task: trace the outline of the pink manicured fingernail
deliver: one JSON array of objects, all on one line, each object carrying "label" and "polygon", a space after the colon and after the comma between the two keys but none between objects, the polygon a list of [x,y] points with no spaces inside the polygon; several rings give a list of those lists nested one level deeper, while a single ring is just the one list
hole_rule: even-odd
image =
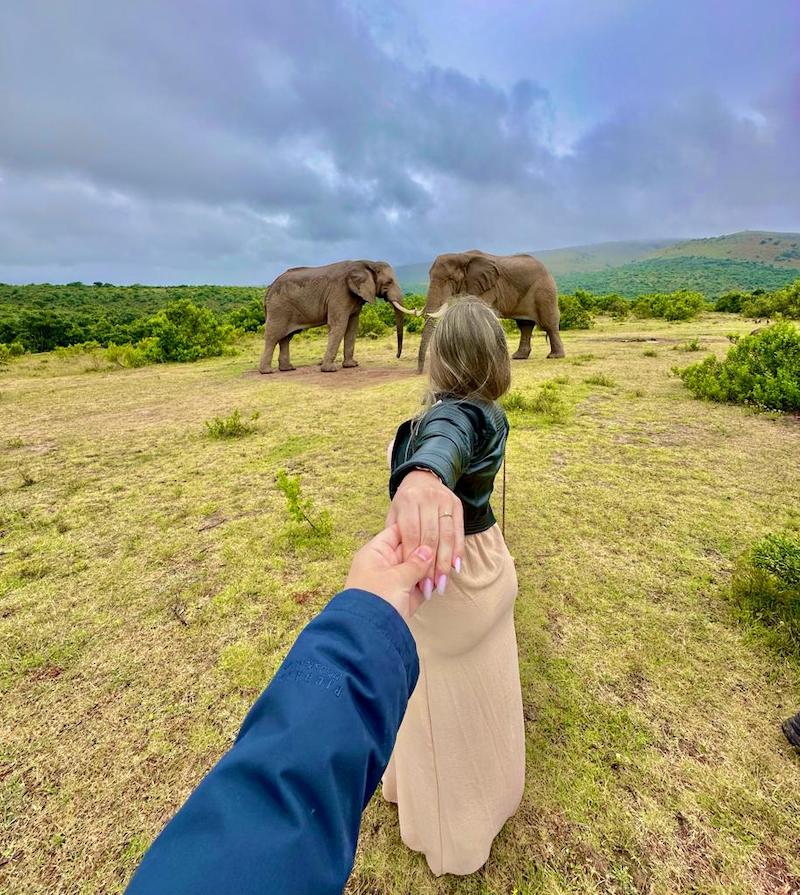
[{"label": "pink manicured fingernail", "polygon": [[454,561],[454,567],[457,574],[461,574],[461,569],[462,561],[460,557],[456,557]]},{"label": "pink manicured fingernail", "polygon": [[437,579],[437,592],[441,595],[443,595],[446,587],[447,581],[447,577],[445,574],[441,574]]},{"label": "pink manicured fingernail", "polygon": [[433,588],[433,580],[430,578],[425,578],[423,582],[423,587],[422,589],[424,598],[427,600],[431,599]]}]

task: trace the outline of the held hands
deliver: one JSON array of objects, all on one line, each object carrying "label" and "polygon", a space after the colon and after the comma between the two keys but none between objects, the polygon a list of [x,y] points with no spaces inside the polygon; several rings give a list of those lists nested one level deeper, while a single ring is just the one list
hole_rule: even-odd
[{"label": "held hands", "polygon": [[420,578],[420,587],[426,599],[430,598],[434,585],[440,594],[444,592],[451,569],[460,572],[464,549],[464,533],[463,510],[461,502],[451,490],[445,486],[435,474],[426,470],[414,470],[405,476],[394,497],[386,521],[387,526],[396,525],[399,531],[402,555],[406,560],[421,544],[431,549],[431,559]]},{"label": "held hands", "polygon": [[406,621],[412,616],[424,599],[416,583],[423,578],[434,556],[432,549],[426,545],[417,546],[404,561],[399,526],[393,524],[377,535],[355,554],[345,586],[349,588],[357,588],[373,593],[390,603]]}]

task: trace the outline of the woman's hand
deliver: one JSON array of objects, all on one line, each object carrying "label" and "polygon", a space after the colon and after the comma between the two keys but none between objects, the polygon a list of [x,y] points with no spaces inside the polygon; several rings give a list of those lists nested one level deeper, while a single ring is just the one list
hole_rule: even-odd
[{"label": "woman's hand", "polygon": [[423,596],[417,585],[434,556],[433,551],[425,545],[419,546],[404,561],[399,528],[393,524],[377,535],[355,554],[345,586],[349,588],[358,588],[374,594],[389,602],[407,622],[422,602]]},{"label": "woman's hand", "polygon": [[421,583],[421,588],[425,597],[429,598],[435,585],[439,594],[444,592],[449,574],[453,568],[460,573],[464,549],[464,534],[463,511],[461,502],[451,490],[445,486],[435,474],[427,470],[414,470],[406,475],[398,488],[391,505],[386,522],[387,527],[396,524],[399,528],[404,560],[419,546],[424,544],[432,549],[434,556]]}]

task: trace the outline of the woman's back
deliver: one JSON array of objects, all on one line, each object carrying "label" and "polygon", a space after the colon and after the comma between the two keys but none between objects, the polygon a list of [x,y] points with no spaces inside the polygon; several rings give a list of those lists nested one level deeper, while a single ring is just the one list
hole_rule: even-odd
[{"label": "woman's back", "polygon": [[[492,842],[506,820],[516,811],[522,796],[525,771],[524,726],[513,611],[518,586],[514,564],[495,519],[489,500],[504,452],[509,426],[491,391],[483,395],[452,394],[459,377],[473,376],[478,383],[493,379],[481,373],[480,352],[462,351],[465,321],[474,333],[476,321],[489,332],[483,354],[505,351],[505,339],[496,321],[487,318],[488,308],[471,305],[458,320],[458,308],[448,311],[439,326],[451,315],[444,357],[437,356],[436,331],[432,345],[432,387],[439,385],[430,407],[421,417],[400,426],[391,454],[390,492],[394,495],[412,470],[429,470],[454,492],[463,506],[465,534],[462,573],[450,577],[445,590],[422,605],[410,622],[420,661],[420,677],[405,716],[384,781],[384,797],[397,803],[402,839],[412,849],[423,852],[433,873],[469,874],[480,868],[488,858]],[[437,383],[433,373],[437,359],[448,367]],[[459,362],[472,357],[473,365],[459,371]],[[495,376],[496,381],[508,387],[508,374]],[[502,374],[502,356],[496,365]]]}]

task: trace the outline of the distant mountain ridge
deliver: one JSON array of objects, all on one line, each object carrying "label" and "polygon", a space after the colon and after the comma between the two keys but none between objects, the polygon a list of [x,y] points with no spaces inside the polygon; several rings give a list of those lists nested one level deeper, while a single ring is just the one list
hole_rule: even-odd
[{"label": "distant mountain ridge", "polygon": [[[643,291],[668,290],[674,288],[696,288],[711,295],[730,289],[775,288],[800,276],[800,234],[766,231],[742,231],[721,236],[682,240],[673,239],[609,242],[530,252],[546,265],[558,282],[561,292],[585,287],[594,291],[616,291],[629,296]],[[398,278],[405,291],[426,291],[430,262],[395,267]]]}]

